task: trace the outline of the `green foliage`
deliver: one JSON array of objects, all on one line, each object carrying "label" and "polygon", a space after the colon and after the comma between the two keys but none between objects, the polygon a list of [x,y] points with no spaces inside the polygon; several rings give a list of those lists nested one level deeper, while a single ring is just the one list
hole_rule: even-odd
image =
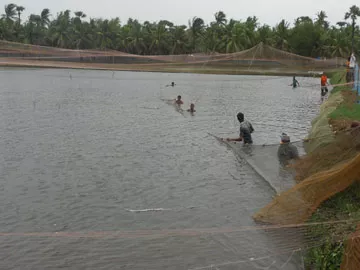
[{"label": "green foliage", "polygon": [[[342,70],[342,71],[335,72],[332,74],[327,74],[331,77],[330,81],[332,85],[342,84],[346,83],[346,70]],[[331,92],[331,94],[338,93],[336,92],[347,90],[351,90],[351,87],[349,86],[335,86]]]},{"label": "green foliage", "polygon": [[149,54],[157,55],[164,54],[186,54],[199,52],[212,53],[232,53],[253,47],[261,42],[279,49],[310,57],[348,57],[351,51],[352,45],[356,48],[360,49],[360,30],[356,25],[356,21],[359,15],[359,8],[355,6],[351,7],[344,17],[348,22],[339,22],[336,26],[331,26],[324,11],[320,11],[314,21],[309,16],[300,16],[291,27],[289,22],[282,20],[274,27],[260,24],[257,17],[250,17],[242,21],[227,18],[222,10],[214,14],[214,20],[206,25],[202,18],[195,17],[190,20],[187,26],[174,24],[168,21],[138,23],[140,22],[131,18],[125,23],[121,23],[120,18],[106,19],[89,18],[81,11],[70,12],[70,10],[61,11],[51,20],[50,10],[45,8],[40,14],[32,14],[26,19],[21,17],[25,8],[12,3],[5,6],[4,12],[0,20],[0,39],[37,45],[76,49],[112,49],[140,55]]},{"label": "green foliage", "polygon": [[[340,269],[344,251],[344,241],[348,235],[355,231],[356,226],[343,223],[336,224],[324,224],[309,227],[307,238],[316,239],[316,243],[320,244],[309,249],[305,257],[305,264],[307,269],[317,270]],[[347,218],[360,219],[360,183],[355,183],[352,186],[323,203],[317,211],[311,218],[310,222],[326,222],[332,220],[343,220]]]},{"label": "green foliage", "polygon": [[332,112],[329,116],[332,119],[339,119],[356,120],[360,120],[360,104],[355,104],[349,105],[341,104],[336,110]]},{"label": "green foliage", "polygon": [[342,263],[342,258],[344,251],[344,247],[342,242],[333,243],[331,240],[325,240],[325,242],[319,247],[314,248],[310,249],[306,255],[305,260],[305,265],[306,269],[319,270],[336,270],[340,269],[341,261]]}]

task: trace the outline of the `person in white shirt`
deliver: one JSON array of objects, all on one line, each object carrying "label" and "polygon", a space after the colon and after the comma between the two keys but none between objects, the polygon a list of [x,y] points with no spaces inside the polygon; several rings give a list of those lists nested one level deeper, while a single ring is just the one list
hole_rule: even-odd
[{"label": "person in white shirt", "polygon": [[352,53],[350,58],[350,62],[349,67],[353,69],[354,67],[355,69],[356,62],[356,58],[354,54],[355,53]]},{"label": "person in white shirt", "polygon": [[355,78],[354,77],[354,71],[356,64],[356,58],[354,54],[355,53],[352,53],[349,60],[349,64],[350,82],[353,82]]}]

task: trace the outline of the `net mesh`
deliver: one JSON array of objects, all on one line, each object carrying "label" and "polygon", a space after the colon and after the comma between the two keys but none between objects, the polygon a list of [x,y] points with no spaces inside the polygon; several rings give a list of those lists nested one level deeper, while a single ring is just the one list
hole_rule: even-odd
[{"label": "net mesh", "polygon": [[[322,104],[320,107],[320,112],[319,116],[315,118],[312,122],[312,126],[309,133],[308,137],[310,140],[306,145],[306,151],[311,153],[312,152],[322,145],[325,145],[333,141],[333,132],[329,124],[329,114],[333,112],[344,100],[341,92],[332,94],[328,99],[327,102]],[[313,139],[318,138],[320,139]]]},{"label": "net mesh", "polygon": [[215,69],[219,72],[238,73],[240,68],[243,72],[251,70],[254,72],[260,67],[270,73],[279,72],[300,72],[307,73],[310,71],[322,71],[331,69],[341,66],[345,63],[345,59],[338,58],[322,60],[305,57],[276,49],[262,43],[259,44],[250,49],[234,53],[228,54],[211,53],[207,54],[173,55],[134,55],[117,51],[109,50],[73,50],[17,43],[4,41],[0,41],[0,60],[2,65],[19,66],[36,66],[70,68],[87,68],[125,70],[145,70],[164,71],[164,69],[174,69],[179,70],[190,69],[194,70]]},{"label": "net mesh", "polygon": [[350,235],[349,236],[347,240],[345,242],[345,250],[340,270],[354,270],[359,269],[360,261],[360,256],[359,258],[360,250],[360,225],[358,225],[356,231]]},{"label": "net mesh", "polygon": [[321,203],[347,188],[355,182],[360,174],[360,155],[356,153],[359,150],[360,142],[358,130],[336,137],[335,142],[309,155],[304,158],[294,166],[297,172],[297,180],[301,182],[278,196],[269,204],[254,215],[254,219],[258,221],[274,224],[292,224],[305,222],[311,216]]}]

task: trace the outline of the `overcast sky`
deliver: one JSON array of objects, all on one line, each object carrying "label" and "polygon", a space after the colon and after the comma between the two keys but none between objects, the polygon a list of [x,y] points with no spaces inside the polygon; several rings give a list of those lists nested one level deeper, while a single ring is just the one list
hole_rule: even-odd
[{"label": "overcast sky", "polygon": [[24,14],[26,18],[31,13],[35,13],[39,14],[43,8],[49,8],[51,12],[54,16],[60,11],[68,9],[72,11],[82,11],[90,17],[95,17],[110,18],[119,17],[122,23],[125,23],[129,17],[136,19],[142,22],[147,20],[151,21],[168,20],[178,24],[187,24],[188,20],[194,16],[201,17],[207,23],[213,20],[215,13],[220,10],[224,11],[228,18],[240,19],[243,20],[250,16],[257,16],[261,23],[265,23],[273,26],[283,18],[292,23],[294,19],[300,16],[308,16],[312,18],[322,9],[327,13],[329,22],[334,23],[343,20],[344,14],[351,6],[360,2],[352,0],[246,0],[182,0],[178,1],[168,0],[90,0],[16,0],[10,1],[0,0],[0,6],[3,14],[3,7],[7,4],[13,2],[14,4],[26,7]]}]

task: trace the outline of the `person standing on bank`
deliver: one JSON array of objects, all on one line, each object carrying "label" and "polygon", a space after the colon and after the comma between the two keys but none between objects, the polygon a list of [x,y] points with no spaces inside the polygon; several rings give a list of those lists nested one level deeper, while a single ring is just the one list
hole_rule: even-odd
[{"label": "person standing on bank", "polygon": [[238,138],[230,139],[232,138],[227,138],[226,141],[243,141],[244,144],[252,144],[253,142],[251,133],[252,134],[254,131],[254,129],[252,125],[249,121],[245,120],[244,115],[244,114],[240,112],[237,114],[237,118],[240,123],[240,133]]},{"label": "person standing on bank", "polygon": [[356,63],[356,58],[354,54],[354,53],[353,51],[350,57],[349,65],[350,73],[350,82],[354,82],[355,79],[354,74]]}]

